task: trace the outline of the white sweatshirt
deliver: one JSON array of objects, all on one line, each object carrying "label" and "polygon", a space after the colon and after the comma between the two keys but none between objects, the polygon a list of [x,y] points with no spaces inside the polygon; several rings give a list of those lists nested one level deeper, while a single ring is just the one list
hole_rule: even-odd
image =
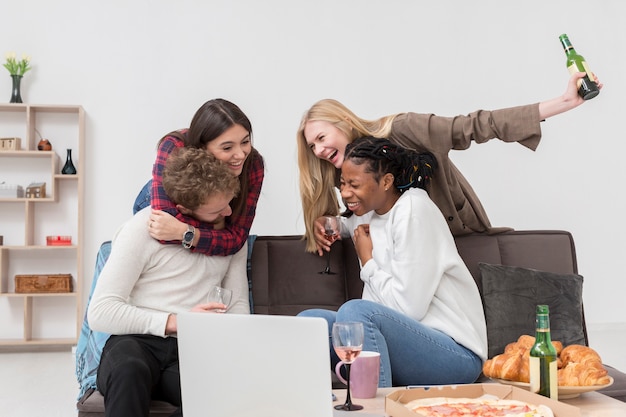
[{"label": "white sweatshirt", "polygon": [[119,229],[113,240],[110,257],[101,272],[88,309],[88,321],[94,330],[112,334],[147,334],[164,336],[168,314],[188,311],[198,304],[205,303],[210,288],[216,284],[233,290],[233,299],[228,313],[250,314],[246,268],[247,244],[233,256],[209,256],[192,252],[177,244],[162,244],[150,237],[147,226],[151,208],[147,207],[139,212]]},{"label": "white sweatshirt", "polygon": [[404,193],[389,212],[379,215],[374,212],[343,219],[345,229],[352,237],[357,224],[369,224],[373,247],[372,259],[362,266],[360,274],[364,287],[362,298],[379,303],[402,313],[430,327],[441,331],[453,338],[456,342],[471,350],[484,360],[487,356],[487,339],[485,318],[479,293],[474,280],[459,254],[443,215],[424,190],[413,188]]}]

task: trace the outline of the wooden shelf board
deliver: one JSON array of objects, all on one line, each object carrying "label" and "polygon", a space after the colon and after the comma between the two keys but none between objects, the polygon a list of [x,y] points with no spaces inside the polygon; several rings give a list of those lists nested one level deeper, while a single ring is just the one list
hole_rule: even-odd
[{"label": "wooden shelf board", "polygon": [[0,293],[0,296],[11,297],[22,297],[20,298],[27,297],[66,297],[70,296],[73,297],[77,295],[77,292],[55,293],[20,293],[9,292],[5,293]]},{"label": "wooden shelf board", "polygon": [[66,345],[69,346],[77,344],[77,339],[73,338],[44,338],[42,339],[32,339],[28,340],[20,339],[0,339],[0,347],[3,346],[43,346],[47,345],[52,346]]}]

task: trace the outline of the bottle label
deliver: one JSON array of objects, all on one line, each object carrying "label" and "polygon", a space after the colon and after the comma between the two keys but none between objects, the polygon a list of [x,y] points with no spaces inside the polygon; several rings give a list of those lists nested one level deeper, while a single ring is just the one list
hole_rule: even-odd
[{"label": "bottle label", "polygon": [[[579,62],[574,61],[568,68],[570,75],[571,75],[578,72],[586,72],[590,79],[593,80],[592,77],[592,73],[589,68],[586,62],[587,61],[577,61]],[[577,82],[577,87],[580,88],[582,83],[582,79],[578,79]]]},{"label": "bottle label", "polygon": [[558,379],[556,358],[551,356],[543,357],[535,357],[531,356],[529,365],[530,379],[530,392],[536,393],[557,400],[558,398]]}]

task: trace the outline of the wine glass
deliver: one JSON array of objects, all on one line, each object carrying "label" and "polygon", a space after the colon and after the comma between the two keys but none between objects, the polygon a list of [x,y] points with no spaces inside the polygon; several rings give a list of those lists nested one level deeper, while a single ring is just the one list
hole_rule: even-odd
[{"label": "wine glass", "polygon": [[215,309],[212,311],[223,313],[227,310],[230,305],[232,298],[233,293],[232,290],[218,286],[213,286],[210,290],[207,298],[207,302],[213,302],[225,304],[226,308],[222,309]]},{"label": "wine glass", "polygon": [[[340,221],[338,216],[324,216],[324,224],[325,236],[327,240],[331,241],[331,246],[339,237],[339,227]],[[330,250],[327,254],[327,261],[326,266],[324,270],[319,272],[321,274],[336,274],[335,272],[331,272],[330,265]]]},{"label": "wine glass", "polygon": [[342,360],[346,369],[347,397],[344,404],[335,406],[337,410],[351,411],[363,409],[363,406],[352,403],[350,392],[350,368],[353,361],[355,360],[362,350],[364,338],[364,332],[363,323],[359,322],[334,322],[332,329],[332,341],[334,349],[340,360]]}]

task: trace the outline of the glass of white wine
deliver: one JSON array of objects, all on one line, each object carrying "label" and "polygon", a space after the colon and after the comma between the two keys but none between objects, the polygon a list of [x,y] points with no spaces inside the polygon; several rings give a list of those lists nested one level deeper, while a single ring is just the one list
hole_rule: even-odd
[{"label": "glass of white wine", "polygon": [[[330,241],[331,245],[339,238],[340,228],[340,221],[339,216],[324,216],[324,225],[325,235],[326,239]],[[331,271],[330,264],[330,255],[331,257],[330,250],[327,255],[326,261],[326,266],[324,270],[319,272],[321,274],[328,274],[332,275],[337,273]]]},{"label": "glass of white wine", "polygon": [[363,409],[363,406],[352,403],[350,391],[350,368],[352,363],[362,351],[364,338],[364,330],[363,323],[359,322],[334,322],[332,329],[332,341],[333,347],[340,360],[343,361],[346,370],[347,396],[344,404],[335,406],[336,410],[353,411]]},{"label": "glass of white wine", "polygon": [[207,303],[220,303],[226,306],[222,309],[214,309],[213,311],[221,313],[225,313],[228,309],[230,305],[232,298],[233,294],[232,290],[219,286],[213,286],[210,290],[207,299]]}]

